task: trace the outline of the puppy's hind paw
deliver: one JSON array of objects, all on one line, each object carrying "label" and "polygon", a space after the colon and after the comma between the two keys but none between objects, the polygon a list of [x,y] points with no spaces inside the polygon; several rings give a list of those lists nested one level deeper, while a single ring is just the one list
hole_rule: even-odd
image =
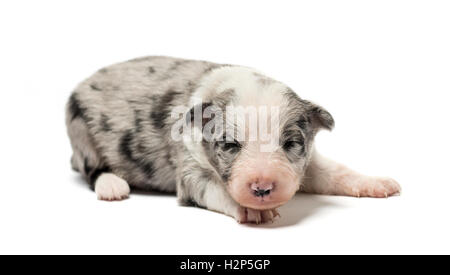
[{"label": "puppy's hind paw", "polygon": [[122,200],[128,198],[130,192],[130,188],[127,182],[115,175],[110,173],[103,173],[97,180],[95,184],[95,191],[99,200],[113,201]]},{"label": "puppy's hind paw", "polygon": [[359,185],[352,188],[352,196],[363,197],[386,198],[393,195],[400,194],[401,190],[401,186],[394,180],[390,178],[374,177],[367,177],[367,179],[362,181]]},{"label": "puppy's hind paw", "polygon": [[374,191],[373,189],[374,195],[374,197],[387,197],[402,193],[401,192],[401,186],[394,180],[390,178],[375,178]]}]

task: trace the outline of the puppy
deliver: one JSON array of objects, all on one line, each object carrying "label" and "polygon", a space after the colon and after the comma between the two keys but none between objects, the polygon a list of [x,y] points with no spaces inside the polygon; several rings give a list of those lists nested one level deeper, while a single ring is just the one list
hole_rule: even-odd
[{"label": "puppy", "polygon": [[102,69],[78,86],[69,99],[66,111],[66,121],[73,152],[71,163],[74,170],[80,172],[94,189],[99,200],[122,200],[129,196],[130,188],[176,192],[180,204],[198,206],[234,217],[239,223],[262,223],[272,221],[278,214],[276,209],[291,199],[298,190],[311,193],[363,197],[386,197],[400,192],[400,187],[393,179],[364,176],[319,155],[314,148],[314,136],[322,129],[330,130],[335,126],[331,114],[323,108],[301,98],[287,86],[256,71],[246,67],[157,56],[135,59]]}]

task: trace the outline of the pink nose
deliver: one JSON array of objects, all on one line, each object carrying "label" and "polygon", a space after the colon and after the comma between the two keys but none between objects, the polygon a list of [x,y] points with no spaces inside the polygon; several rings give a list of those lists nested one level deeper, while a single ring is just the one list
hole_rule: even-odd
[{"label": "pink nose", "polygon": [[275,183],[273,182],[268,181],[266,182],[256,182],[251,184],[251,188],[253,192],[253,195],[257,197],[262,197],[270,195],[274,187]]}]

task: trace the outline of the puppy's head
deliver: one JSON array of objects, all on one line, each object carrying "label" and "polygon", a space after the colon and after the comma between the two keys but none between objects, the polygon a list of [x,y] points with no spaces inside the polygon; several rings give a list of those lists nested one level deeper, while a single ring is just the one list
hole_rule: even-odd
[{"label": "puppy's head", "polygon": [[223,77],[219,86],[210,87],[206,86],[202,94],[203,103],[197,105],[191,111],[191,115],[202,114],[199,123],[202,132],[201,149],[208,163],[221,178],[232,198],[241,205],[248,208],[261,210],[276,208],[290,200],[299,189],[312,153],[313,141],[316,134],[320,129],[333,129],[334,121],[330,113],[321,107],[298,97],[294,92],[284,85],[254,72],[243,70],[238,73],[231,69],[226,69],[222,74],[215,77]]}]

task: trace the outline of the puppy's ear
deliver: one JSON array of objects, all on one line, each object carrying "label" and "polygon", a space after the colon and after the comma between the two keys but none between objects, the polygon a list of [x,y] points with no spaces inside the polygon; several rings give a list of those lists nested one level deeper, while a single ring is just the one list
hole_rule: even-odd
[{"label": "puppy's ear", "polygon": [[212,121],[216,118],[217,112],[220,112],[220,109],[216,106],[210,102],[203,102],[192,107],[188,113],[186,115],[186,121],[187,125],[189,125],[200,128],[201,130],[207,124]]},{"label": "puppy's ear", "polygon": [[305,114],[308,120],[312,125],[315,130],[317,131],[321,129],[332,130],[334,127],[335,123],[333,118],[331,114],[326,110],[322,107],[318,105],[308,101],[304,100],[302,100],[306,110]]}]

